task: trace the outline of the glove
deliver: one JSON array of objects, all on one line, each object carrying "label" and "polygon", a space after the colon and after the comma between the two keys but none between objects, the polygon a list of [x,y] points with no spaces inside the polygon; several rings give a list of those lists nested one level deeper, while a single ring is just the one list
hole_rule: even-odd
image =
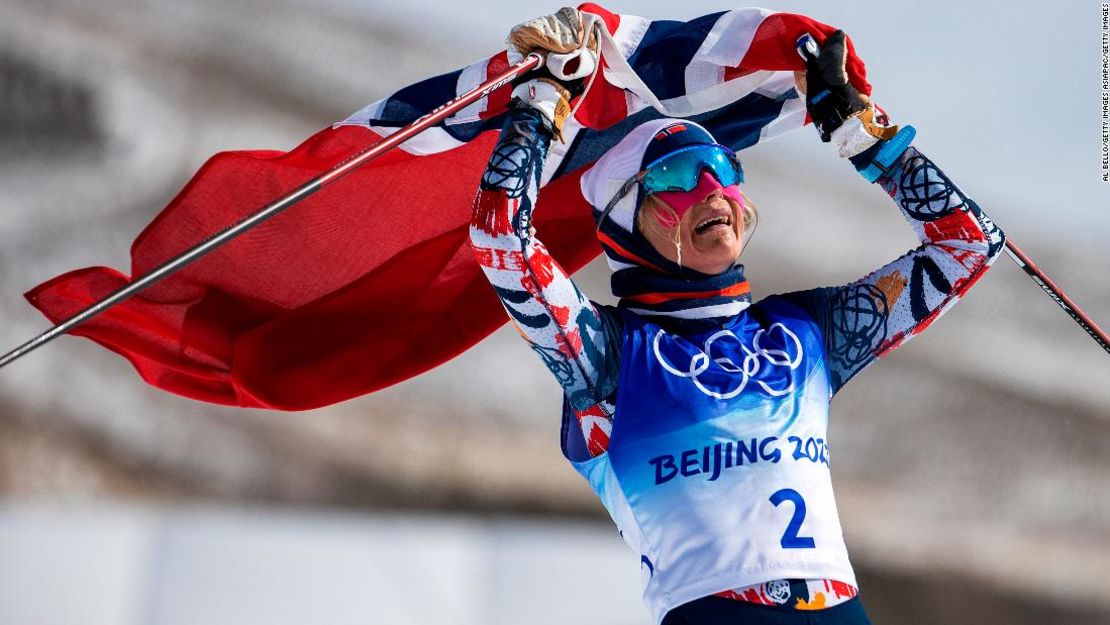
[{"label": "glove", "polygon": [[555,136],[565,142],[562,131],[566,119],[571,113],[570,101],[584,93],[586,78],[592,75],[597,67],[598,40],[593,28],[595,17],[565,6],[554,14],[527,21],[512,28],[506,40],[510,65],[519,62],[529,53],[538,53],[546,57],[542,67],[514,81],[513,97],[515,101],[538,110],[548,121]]},{"label": "glove", "polygon": [[897,125],[890,125],[886,114],[848,81],[846,66],[847,47],[845,33],[840,29],[830,35],[820,48],[808,32],[797,40],[797,50],[808,66],[804,73],[795,72],[799,90],[806,95],[806,107],[823,142],[834,142],[841,157],[851,157],[863,152],[882,139],[891,139],[899,130]]}]

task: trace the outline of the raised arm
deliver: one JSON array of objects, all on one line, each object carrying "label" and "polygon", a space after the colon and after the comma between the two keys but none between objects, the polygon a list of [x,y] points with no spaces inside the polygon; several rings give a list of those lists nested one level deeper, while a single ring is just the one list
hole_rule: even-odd
[{"label": "raised arm", "polygon": [[922,331],[953,305],[981,277],[1003,248],[1004,235],[974,201],[969,198],[927,157],[911,145],[905,148],[894,165],[876,181],[893,199],[921,241],[921,245],[859,280],[844,286],[799,292],[785,296],[807,309],[825,333],[828,362],[833,394],[866,366]]},{"label": "raised arm", "polygon": [[846,35],[839,31],[827,38],[819,53],[814,41],[800,44],[808,66],[804,81],[798,85],[806,92],[807,108],[824,142],[834,142],[841,156],[849,158],[859,173],[881,186],[894,201],[921,241],[921,245],[850,285],[792,293],[785,296],[809,311],[824,333],[832,394],[869,364],[921,332],[946,311],[977,281],[1004,248],[1004,233],[934,163],[911,144],[914,130],[890,125],[884,112],[852,87],[843,73]]},{"label": "raised arm", "polygon": [[613,411],[605,400],[615,388],[619,350],[613,346],[619,334],[609,316],[599,313],[537,239],[530,223],[549,144],[562,121],[557,114],[567,115],[566,93],[559,91],[558,83],[532,79],[517,87],[500,136],[482,178],[470,228],[470,241],[479,263],[504,306],[517,330],[550,370],[564,390],[572,408],[578,413],[586,439],[598,454],[607,445]]}]

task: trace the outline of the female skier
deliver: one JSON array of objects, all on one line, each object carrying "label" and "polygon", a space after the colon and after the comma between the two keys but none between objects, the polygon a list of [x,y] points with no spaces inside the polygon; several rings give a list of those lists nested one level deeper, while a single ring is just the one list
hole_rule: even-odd
[{"label": "female skier", "polygon": [[[515,87],[511,106],[476,199],[470,234],[475,255],[519,332],[544,361],[564,389],[562,445],[565,456],[595,489],[629,546],[640,554],[645,600],[658,623],[868,624],[843,540],[832,492],[826,430],[830,398],[856,373],[931,324],[985,272],[1003,246],[1003,232],[924,155],[908,143],[913,130],[889,125],[885,114],[846,81],[844,34],[837,30],[819,50],[813,42],[805,53],[808,69],[796,77],[819,135],[892,197],[923,244],[852,284],[770,296],[752,304],[739,256],[756,211],[739,187],[744,175],[736,156],[693,121],[662,119],[640,124],[604,155],[582,179],[582,189],[599,219],[598,236],[611,268],[616,308],[588,300],[536,240],[530,224],[546,152],[583,88],[582,72],[537,70]],[[545,67],[595,62],[577,11],[568,10],[514,27],[508,42],[520,55],[536,50],[557,59]]]}]

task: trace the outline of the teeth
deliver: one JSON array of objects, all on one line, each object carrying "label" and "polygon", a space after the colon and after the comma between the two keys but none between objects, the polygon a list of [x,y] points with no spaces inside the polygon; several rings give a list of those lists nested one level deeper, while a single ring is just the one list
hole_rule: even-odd
[{"label": "teeth", "polygon": [[698,232],[702,232],[715,225],[720,224],[730,225],[730,219],[726,216],[716,216],[707,219],[699,223],[694,229]]}]

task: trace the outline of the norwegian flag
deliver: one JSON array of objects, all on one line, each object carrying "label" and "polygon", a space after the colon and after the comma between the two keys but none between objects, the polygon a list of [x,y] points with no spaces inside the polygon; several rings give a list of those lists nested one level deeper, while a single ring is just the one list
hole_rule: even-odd
[{"label": "norwegian flag", "polygon": [[[311,409],[369,393],[437,366],[481,340],[506,321],[505,313],[474,259],[467,240],[472,203],[511,95],[505,86],[350,175],[71,332],[89,338],[127,358],[149,384],[177,394],[212,403],[283,410]],[[682,22],[614,14],[592,3],[578,7],[600,17],[608,34],[602,37],[602,70],[564,129],[566,144],[553,143],[543,175],[534,226],[557,261],[572,273],[600,254],[590,210],[579,192],[579,177],[633,126],[663,116],[695,120],[736,151],[809,123],[792,74],[805,68],[794,43],[806,31],[820,43],[836,29],[801,15],[749,8],[717,13]],[[508,68],[505,51],[466,67],[407,87],[316,134],[291,151],[235,151],[215,154],[133,243],[131,275],[141,276],[199,241],[331,168],[338,162]],[[60,322],[129,283],[130,277],[109,267],[90,267],[63,274],[32,289],[24,296],[54,323]],[[870,95],[864,67],[849,41],[848,74],[855,88]]]}]

